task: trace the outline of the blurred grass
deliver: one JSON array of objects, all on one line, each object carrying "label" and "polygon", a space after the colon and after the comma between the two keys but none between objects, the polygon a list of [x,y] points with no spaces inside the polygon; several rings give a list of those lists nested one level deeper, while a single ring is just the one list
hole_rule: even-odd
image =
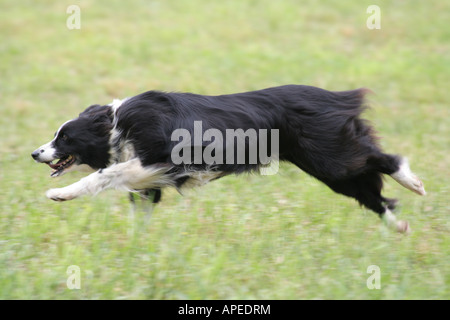
[{"label": "blurred grass", "polygon": [[[450,156],[449,135],[448,83],[450,71],[450,4],[442,1],[376,1],[372,3],[317,1],[137,1],[22,1],[0,0],[0,85],[1,109],[0,126],[0,299],[371,299],[450,299],[450,234],[448,190]],[[74,117],[92,103],[106,103],[151,89],[216,94],[239,92],[290,83],[314,85],[331,90],[345,90],[360,87],[369,87],[377,94],[370,97],[373,107],[365,116],[375,124],[387,152],[408,155],[413,168],[425,183],[429,195],[421,199],[387,179],[385,195],[401,199],[399,215],[410,222],[414,233],[406,237],[386,231],[373,213],[360,208],[353,200],[341,197],[290,165],[283,165],[276,176],[227,177],[182,197],[172,190],[166,191],[148,226],[140,226],[130,235],[129,206],[126,194],[113,191],[65,203],[54,203],[43,197],[46,189],[71,183],[83,175],[75,173],[56,180],[48,178],[48,168],[32,163],[30,152],[49,139],[62,122]],[[381,30],[366,29],[366,8],[371,3],[381,7]],[[81,30],[68,30],[66,8],[74,3],[81,7]],[[366,287],[367,267],[374,264],[381,268],[381,290],[370,290]],[[68,290],[66,269],[70,264],[81,267],[81,290]]]}]

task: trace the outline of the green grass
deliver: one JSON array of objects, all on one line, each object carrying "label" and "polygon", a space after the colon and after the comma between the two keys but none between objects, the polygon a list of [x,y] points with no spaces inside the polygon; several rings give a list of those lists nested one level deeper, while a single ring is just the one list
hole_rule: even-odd
[{"label": "green grass", "polygon": [[[0,299],[450,299],[450,223],[449,184],[450,146],[448,77],[450,73],[450,4],[444,1],[369,2],[301,1],[109,1],[104,3],[85,1],[25,1],[1,0],[0,5],[0,111]],[[283,165],[276,176],[227,177],[181,197],[173,190],[166,191],[148,226],[144,226],[139,219],[133,233],[128,218],[129,205],[126,194],[113,191],[64,203],[53,203],[44,196],[46,189],[67,185],[83,176],[78,173],[50,180],[48,167],[33,163],[29,153],[48,140],[63,121],[74,117],[90,104],[105,103],[151,89],[216,94],[239,92],[290,83],[314,85],[331,90],[345,90],[360,87],[369,87],[377,94],[370,97],[373,107],[366,115],[376,126],[386,152],[408,155],[413,169],[424,181],[428,195],[422,199],[387,178],[385,194],[400,199],[399,215],[410,222],[414,233],[404,236],[387,231],[375,214],[359,207],[354,201],[335,194],[291,165]],[[381,9],[381,30],[366,29],[366,7],[377,3]],[[77,3],[81,9],[81,30],[67,30],[66,7]],[[81,268],[81,290],[68,290],[66,269],[72,264]],[[381,272],[381,290],[369,290],[366,285],[369,265],[379,265]]]}]

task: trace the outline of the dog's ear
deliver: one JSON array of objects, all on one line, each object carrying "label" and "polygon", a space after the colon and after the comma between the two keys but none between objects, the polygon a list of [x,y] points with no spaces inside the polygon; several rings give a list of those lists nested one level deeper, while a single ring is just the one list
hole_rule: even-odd
[{"label": "dog's ear", "polygon": [[105,106],[99,105],[97,103],[97,105],[93,105],[89,107],[81,113],[80,113],[79,117],[87,117],[94,121],[94,123],[101,122],[111,122],[111,118],[112,112],[110,107],[109,106]]},{"label": "dog's ear", "polygon": [[90,116],[97,113],[102,111],[103,110],[107,109],[107,106],[103,106],[96,104],[97,105],[92,105],[87,108],[81,113],[79,115],[80,117],[85,116]]}]

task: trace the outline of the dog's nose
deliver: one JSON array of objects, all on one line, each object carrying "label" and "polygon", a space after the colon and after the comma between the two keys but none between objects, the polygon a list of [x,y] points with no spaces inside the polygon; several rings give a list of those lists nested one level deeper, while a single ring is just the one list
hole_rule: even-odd
[{"label": "dog's nose", "polygon": [[39,155],[41,152],[42,151],[38,149],[38,150],[33,151],[31,154],[32,158],[36,160],[39,156]]}]

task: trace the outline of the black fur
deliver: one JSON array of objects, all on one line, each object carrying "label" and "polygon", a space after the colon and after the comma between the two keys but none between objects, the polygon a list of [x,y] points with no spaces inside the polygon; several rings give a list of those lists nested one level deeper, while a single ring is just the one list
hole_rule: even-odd
[{"label": "black fur", "polygon": [[57,157],[61,158],[67,155],[74,155],[78,164],[87,164],[94,169],[98,169],[106,167],[110,161],[110,157],[109,153],[111,148],[109,144],[109,138],[112,127],[111,119],[112,114],[111,109],[98,105],[93,105],[80,114],[78,118],[65,124],[57,134],[53,143],[54,147],[58,152]]},{"label": "black fur", "polygon": [[[225,137],[225,129],[279,129],[279,160],[291,162],[304,171],[323,182],[336,192],[357,199],[359,203],[380,214],[384,213],[386,207],[394,208],[396,200],[384,198],[381,194],[383,174],[390,174],[399,169],[399,157],[381,152],[371,126],[359,116],[365,108],[364,99],[365,89],[340,92],[333,92],[309,86],[288,85],[256,91],[229,95],[209,96],[186,93],[170,93],[150,91],[124,101],[113,116],[111,106],[91,106],[75,121],[67,125],[67,135],[76,137],[69,151],[76,154],[80,160],[94,168],[102,168],[119,159],[110,158],[110,148],[113,155],[119,155],[124,141],[130,141],[143,165],[148,166],[158,163],[169,164],[173,166],[170,172],[176,186],[181,187],[188,178],[182,174],[187,170],[201,171],[208,168],[207,164],[173,165],[170,154],[178,141],[171,141],[171,134],[176,129],[183,128],[194,134],[194,121],[202,121],[204,131],[211,128],[219,129]],[[233,164],[218,164],[208,169],[222,172],[226,174],[255,171],[261,164]],[[121,134],[110,142],[110,133],[113,126]],[[154,201],[158,202],[162,193],[158,188]]]}]

